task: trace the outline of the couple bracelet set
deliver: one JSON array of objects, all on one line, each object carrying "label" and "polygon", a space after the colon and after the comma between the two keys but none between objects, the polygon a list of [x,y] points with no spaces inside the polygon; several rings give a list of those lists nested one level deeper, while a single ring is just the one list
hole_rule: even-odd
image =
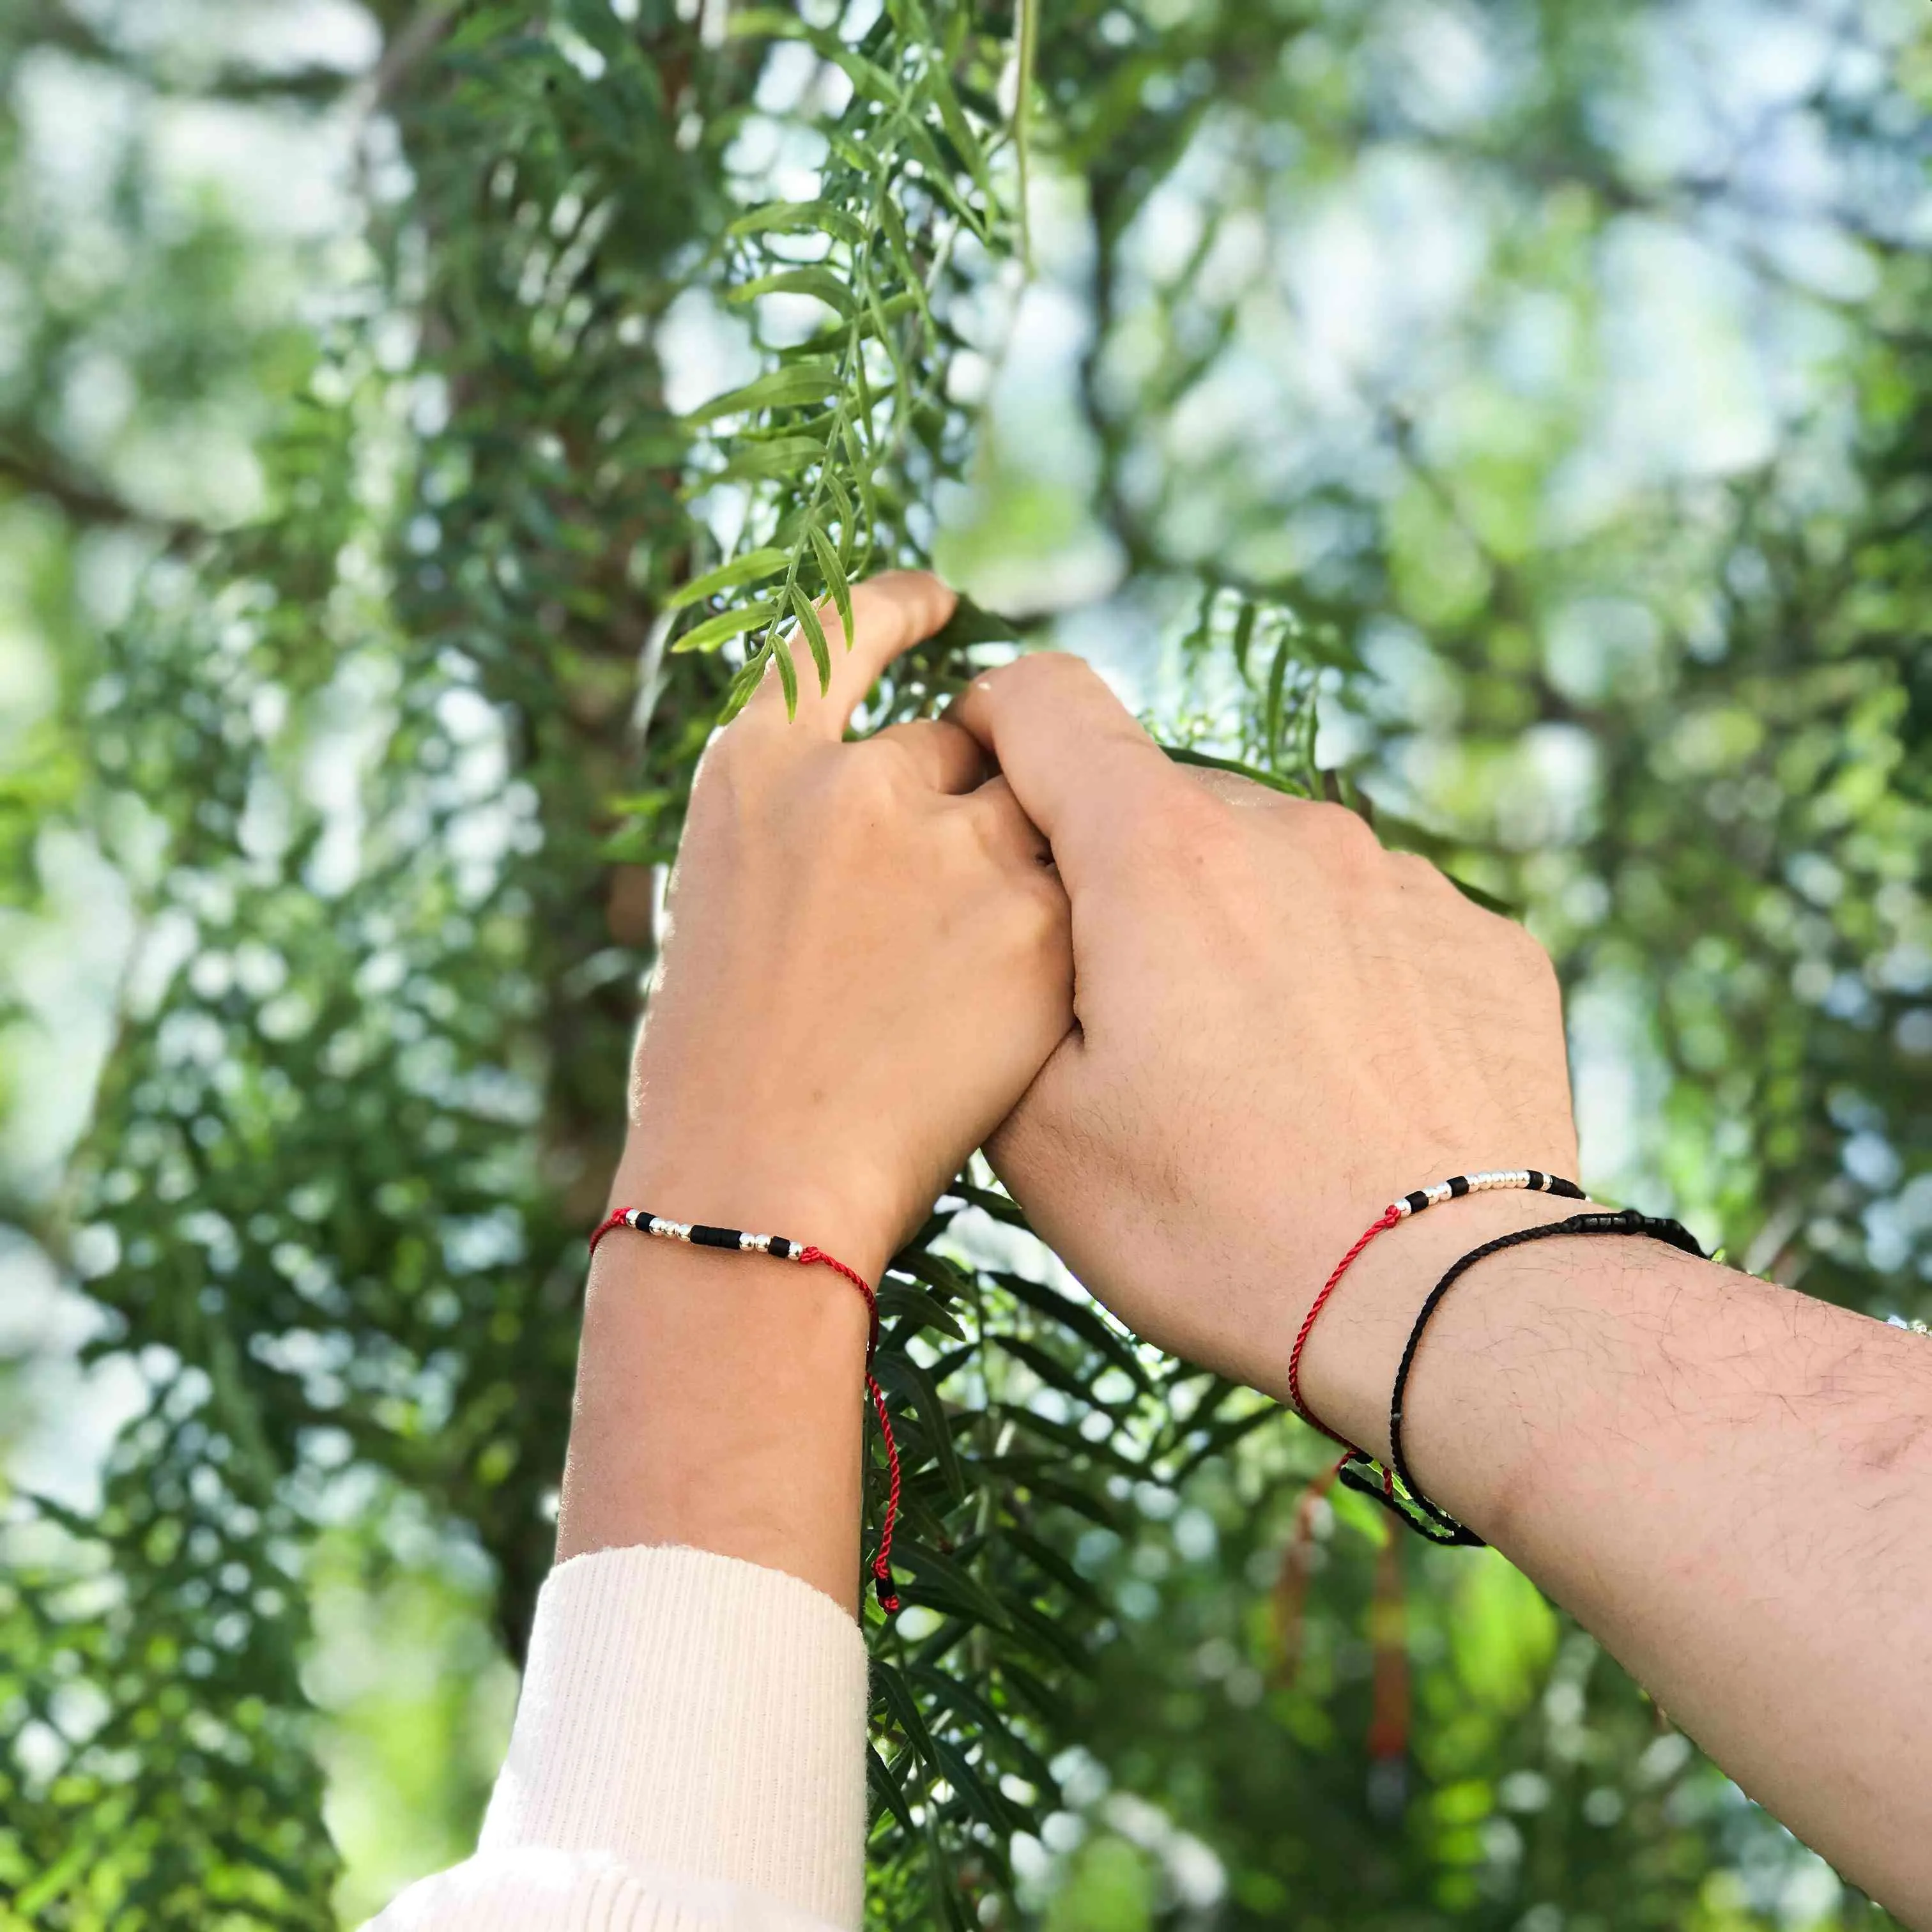
[{"label": "couple bracelet set", "polygon": [[[1679,1222],[1630,1210],[1585,1212],[1501,1235],[1469,1250],[1450,1264],[1421,1303],[1402,1352],[1392,1390],[1389,1420],[1390,1457],[1385,1466],[1322,1422],[1310,1410],[1300,1389],[1301,1359],[1316,1322],[1353,1263],[1373,1240],[1418,1213],[1472,1193],[1522,1189],[1575,1202],[1588,1198],[1575,1182],[1538,1170],[1519,1168],[1457,1175],[1406,1195],[1389,1205],[1348,1251],[1313,1300],[1291,1349],[1288,1377],[1290,1406],[1297,1414],[1348,1451],[1338,1471],[1345,1485],[1373,1498],[1415,1532],[1437,1544],[1480,1547],[1484,1540],[1430,1500],[1414,1478],[1405,1456],[1402,1430],[1405,1400],[1410,1376],[1426,1327],[1448,1292],[1464,1274],[1489,1256],[1517,1246],[1562,1236],[1634,1235],[1655,1238],[1702,1259],[1703,1250]],[[632,1206],[614,1210],[590,1236],[590,1251],[620,1226],[656,1238],[831,1268],[850,1283],[866,1302],[869,1328],[864,1382],[880,1427],[887,1461],[888,1490],[878,1549],[869,1567],[878,1600],[889,1614],[899,1608],[890,1562],[902,1488],[899,1457],[887,1405],[871,1367],[880,1336],[877,1299],[872,1286],[855,1270],[816,1246],[784,1237],[669,1220]]]}]

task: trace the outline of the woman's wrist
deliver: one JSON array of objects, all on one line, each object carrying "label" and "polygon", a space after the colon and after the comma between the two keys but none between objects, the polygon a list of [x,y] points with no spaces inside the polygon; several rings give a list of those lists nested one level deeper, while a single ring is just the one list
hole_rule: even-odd
[{"label": "woman's wrist", "polygon": [[742,1136],[717,1135],[674,1141],[633,1132],[611,1185],[608,1208],[636,1207],[676,1221],[740,1228],[818,1246],[876,1285],[897,1243],[886,1210],[868,1200],[865,1178],[839,1172],[838,1151],[813,1148],[780,1150],[748,1142]]},{"label": "woman's wrist", "polygon": [[[706,1550],[796,1575],[850,1608],[856,1607],[867,1312],[864,1299],[831,1270],[650,1238],[620,1228],[601,1243],[590,1274],[572,1442],[560,1513],[558,1557],[635,1544],[679,1544]],[[832,1196],[746,1162],[727,1172],[627,1160],[613,1184],[610,1202],[684,1221],[738,1226],[820,1246],[875,1280],[887,1240]]]}]

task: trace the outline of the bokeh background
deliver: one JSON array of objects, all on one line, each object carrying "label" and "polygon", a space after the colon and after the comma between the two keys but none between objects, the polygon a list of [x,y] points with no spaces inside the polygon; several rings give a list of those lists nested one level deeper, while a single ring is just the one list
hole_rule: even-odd
[{"label": "bokeh background", "polygon": [[[680,425],[822,325],[822,297],[752,292],[724,236],[746,208],[819,195],[843,130],[907,142],[821,43],[742,32],[743,8],[646,1],[10,0],[0,28],[0,1926],[348,1924],[468,1847],[507,1730],[564,1419],[583,1226],[602,1198],[662,862],[731,660],[664,654],[664,592],[743,540],[765,500]],[[1330,789],[1528,920],[1565,974],[1586,1177],[1600,1194],[1679,1214],[1742,1265],[1895,1321],[1932,1312],[1932,20],[1921,0],[1045,0],[1036,20],[1023,248],[1013,220],[918,229],[938,376],[882,465],[886,556],[932,555],[982,604],[1094,659],[1168,740]],[[1111,1328],[988,1196],[937,1228],[898,1304],[915,1444],[978,1527],[891,1652],[957,1750],[908,1840],[968,1821],[920,1881],[880,1880],[880,1922],[1366,1928],[1880,1927],[1884,1916],[1752,1807],[1580,1631],[1492,1553],[1400,1552],[1348,1501],[1307,1509],[1306,1568],[1285,1562],[1317,1448],[1286,1419],[1179,1379]],[[1021,200],[1011,9],[826,4],[794,17],[912,76],[937,46],[988,153],[980,208]],[[998,1372],[948,1350],[916,1294],[965,1306],[1024,1315]],[[1041,1592],[1030,1666],[972,1606],[1018,1550]],[[913,166],[919,182],[976,172],[956,142]],[[1017,1462],[1013,1430],[1035,1432],[1059,1474]],[[848,260],[803,222],[796,260]]]}]

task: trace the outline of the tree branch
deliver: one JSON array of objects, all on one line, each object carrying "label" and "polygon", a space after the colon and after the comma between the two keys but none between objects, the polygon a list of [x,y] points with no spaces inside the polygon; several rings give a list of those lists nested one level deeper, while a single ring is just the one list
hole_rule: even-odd
[{"label": "tree branch", "polygon": [[82,60],[112,68],[159,94],[250,104],[324,106],[343,98],[356,84],[357,76],[337,67],[310,66],[280,70],[248,67],[219,67],[202,76],[136,55],[59,4],[44,4],[20,39],[20,45],[52,47]]},{"label": "tree branch", "polygon": [[142,509],[86,478],[76,476],[44,452],[26,452],[0,441],[0,484],[11,483],[20,494],[44,498],[79,524],[92,528],[144,529],[161,538],[171,549],[183,547],[209,534],[204,526],[192,520],[166,517]]}]

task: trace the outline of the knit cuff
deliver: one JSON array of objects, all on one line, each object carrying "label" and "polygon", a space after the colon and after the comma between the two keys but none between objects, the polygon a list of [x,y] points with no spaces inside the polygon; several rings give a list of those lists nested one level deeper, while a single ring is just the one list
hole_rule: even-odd
[{"label": "knit cuff", "polygon": [[482,1829],[482,1852],[532,1846],[609,1853],[622,1862],[745,1888],[840,1928],[856,1928],[862,1917],[866,1658],[859,1628],[832,1600],[798,1578],[692,1548],[638,1547],[580,1556],[556,1568],[541,1591],[512,1744]]}]

